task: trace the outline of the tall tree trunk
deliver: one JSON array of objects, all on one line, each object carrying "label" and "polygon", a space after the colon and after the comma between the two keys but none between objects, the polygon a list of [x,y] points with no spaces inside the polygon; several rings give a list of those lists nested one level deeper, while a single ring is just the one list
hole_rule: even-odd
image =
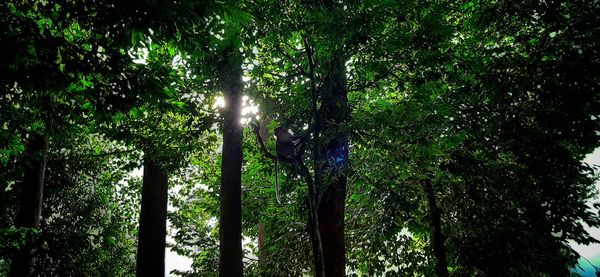
[{"label": "tall tree trunk", "polygon": [[[324,191],[318,209],[318,215],[319,229],[321,237],[325,270],[325,277],[345,276],[345,249],[344,216],[347,178],[345,171],[340,169],[338,163],[328,165],[328,173],[334,175],[324,179],[329,181],[323,184]],[[325,115],[328,119],[323,121],[322,129],[324,133],[332,133],[336,134],[334,139],[327,143],[327,159],[323,162],[331,161],[334,156],[339,158],[340,147],[348,147],[348,137],[347,132],[337,129],[339,125],[347,124],[349,116],[344,62],[342,53],[336,53],[333,58],[330,72],[331,78],[330,89],[323,99],[321,115]]]},{"label": "tall tree trunk", "polygon": [[219,276],[224,277],[228,276],[239,277],[243,275],[243,259],[241,228],[242,223],[241,210],[241,178],[242,156],[242,128],[241,123],[242,91],[243,85],[242,81],[241,56],[234,47],[230,47],[225,58],[219,65],[219,70],[226,106],[224,110],[223,137],[220,194],[220,212],[219,231],[220,245]]},{"label": "tall tree trunk", "polygon": [[[28,142],[26,148],[27,154],[24,159],[22,189],[17,217],[15,224],[17,228],[39,228],[42,207],[43,191],[46,163],[48,148],[48,141],[44,136],[34,135]],[[33,275],[33,258],[35,251],[35,239],[29,239],[15,254],[11,262],[9,273],[10,277],[25,277]]]},{"label": "tall tree trunk", "polygon": [[142,193],[138,240],[138,248],[136,266],[136,276],[140,277],[145,276],[164,276],[165,268],[166,225],[166,221],[168,198],[168,177],[166,172],[156,162],[145,156],[144,163]]},{"label": "tall tree trunk", "polygon": [[442,232],[441,225],[441,212],[437,204],[434,191],[431,182],[432,181],[428,179],[424,181],[424,189],[426,193],[427,197],[430,215],[430,221],[432,225],[432,233],[433,247],[434,253],[436,260],[436,265],[435,270],[438,277],[445,277],[449,276],[447,265],[447,260],[445,246],[445,238]]},{"label": "tall tree trunk", "polygon": [[346,189],[346,176],[341,176],[335,181],[330,183],[324,194],[318,210],[319,218],[319,225],[324,258],[325,276],[345,276],[345,245],[344,222],[344,217]]}]

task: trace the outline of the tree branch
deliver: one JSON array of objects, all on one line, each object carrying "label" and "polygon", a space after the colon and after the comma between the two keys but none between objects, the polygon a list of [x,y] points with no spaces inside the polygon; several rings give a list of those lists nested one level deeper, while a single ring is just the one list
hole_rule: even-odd
[{"label": "tree branch", "polygon": [[263,73],[268,74],[281,78],[286,79],[290,79],[294,77],[301,76],[305,76],[300,72],[294,74],[286,75],[284,75],[272,72],[265,72]]},{"label": "tree branch", "polygon": [[392,66],[391,68],[373,80],[369,82],[366,82],[362,84],[357,84],[351,85],[347,92],[360,91],[373,86],[374,85],[390,76],[390,75],[395,76],[394,72],[397,68],[396,66]]},{"label": "tree branch", "polygon": [[294,58],[290,56],[288,52],[284,50],[278,45],[277,44],[276,48],[282,55],[295,65],[302,75],[307,76],[308,76],[308,74]]}]

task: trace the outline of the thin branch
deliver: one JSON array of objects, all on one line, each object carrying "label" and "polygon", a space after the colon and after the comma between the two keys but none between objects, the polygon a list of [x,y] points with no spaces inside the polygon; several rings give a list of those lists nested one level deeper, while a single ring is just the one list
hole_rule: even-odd
[{"label": "thin branch", "polygon": [[244,256],[244,258],[248,260],[258,261],[260,260],[251,256]]},{"label": "thin branch", "polygon": [[373,80],[369,82],[363,83],[362,85],[358,86],[358,84],[355,85],[348,89],[349,92],[365,90],[364,89],[371,87],[376,84],[390,76],[394,76],[393,72],[398,68],[394,65],[388,70]]},{"label": "thin branch", "polygon": [[300,72],[293,74],[288,75],[284,75],[272,72],[263,72],[267,74],[268,74],[281,78],[285,79],[289,79],[300,76],[304,76],[304,74]]},{"label": "thin branch", "polygon": [[303,69],[301,65],[292,57],[290,56],[288,52],[284,50],[278,45],[276,46],[275,46],[278,51],[291,62],[295,65],[302,75],[307,76],[308,76],[307,72]]},{"label": "thin branch", "polygon": [[309,125],[313,132],[313,159],[315,175],[315,195],[316,203],[320,203],[321,191],[321,171],[319,165],[321,158],[320,132],[321,124],[318,112],[318,105],[319,97],[316,83],[315,70],[316,66],[314,60],[314,53],[306,35],[302,32],[302,38],[309,66],[309,74],[311,97],[311,115]]},{"label": "thin branch", "polygon": [[320,122],[318,114],[318,96],[315,81],[315,71],[314,54],[307,37],[302,33],[302,38],[309,66],[309,72],[311,96],[311,115],[309,125],[312,129],[313,133],[313,152],[314,174],[314,180],[310,177],[310,173],[308,169],[301,160],[298,164],[308,185],[309,191],[309,205],[311,229],[309,227],[310,235],[314,237],[318,253],[312,253],[319,256],[314,261],[320,264],[318,268],[315,264],[315,270],[320,269],[320,276],[325,276],[325,270],[323,249],[322,240],[320,235],[320,231],[318,215],[318,207],[320,202],[321,172],[319,165],[321,157],[320,152]]}]

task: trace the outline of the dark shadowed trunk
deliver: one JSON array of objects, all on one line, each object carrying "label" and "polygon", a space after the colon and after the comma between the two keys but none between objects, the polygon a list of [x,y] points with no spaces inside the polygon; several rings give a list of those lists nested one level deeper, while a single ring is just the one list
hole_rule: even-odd
[{"label": "dark shadowed trunk", "polygon": [[[329,168],[325,173],[333,175],[322,179],[329,181],[322,184],[324,190],[318,209],[318,221],[322,244],[325,272],[325,277],[345,276],[345,251],[344,216],[347,178],[346,172],[340,167],[347,163],[348,134],[336,128],[347,123],[349,116],[345,73],[343,55],[339,53],[334,56],[331,67],[331,81],[329,89],[323,100],[321,115],[328,119],[322,121],[322,133],[335,133],[335,138],[327,143],[327,153],[325,162]],[[343,147],[347,150],[343,157],[346,162],[338,163]]]},{"label": "dark shadowed trunk", "polygon": [[432,181],[428,179],[424,181],[424,189],[426,193],[429,208],[430,216],[430,220],[432,227],[432,233],[433,247],[434,255],[436,259],[436,265],[435,270],[438,277],[445,277],[449,276],[447,265],[447,260],[445,246],[445,238],[442,232],[441,225],[441,212],[437,204],[434,191],[431,182]]},{"label": "dark shadowed trunk", "polygon": [[136,266],[136,276],[140,277],[145,276],[164,276],[165,268],[166,221],[168,198],[168,177],[166,172],[154,161],[145,156],[144,165],[141,206],[138,240],[138,248]]},{"label": "dark shadowed trunk", "polygon": [[241,57],[232,46],[219,66],[219,70],[226,106],[223,111],[223,137],[220,194],[220,210],[219,233],[220,243],[219,276],[224,277],[230,276],[239,277],[243,275],[243,266],[242,261],[243,255],[241,242],[242,238],[241,233],[242,218],[241,213],[241,178],[242,156],[242,127],[240,122],[241,118],[242,94],[242,84]]},{"label": "dark shadowed trunk", "polygon": [[[569,268],[563,263],[557,262],[552,265],[549,271],[548,276],[551,277],[564,277],[571,276],[569,270]],[[596,267],[596,271],[595,275],[600,277],[600,272]]]},{"label": "dark shadowed trunk", "polygon": [[345,276],[345,246],[344,223],[344,215],[346,188],[346,176],[341,176],[335,181],[330,183],[324,194],[318,210],[319,214],[319,225],[322,242],[325,268],[325,276]]},{"label": "dark shadowed trunk", "polygon": [[[48,147],[48,140],[42,136],[34,135],[28,142],[26,146],[26,154],[24,158],[22,190],[19,205],[15,226],[19,228],[39,228],[41,213],[46,162]],[[12,259],[10,267],[9,276],[14,277],[33,276],[33,258],[35,251],[35,238],[30,238],[15,254]]]}]

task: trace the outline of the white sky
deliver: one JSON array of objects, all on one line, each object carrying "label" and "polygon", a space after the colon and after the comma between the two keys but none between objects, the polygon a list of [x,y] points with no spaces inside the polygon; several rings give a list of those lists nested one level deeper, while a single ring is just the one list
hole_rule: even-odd
[{"label": "white sky", "polygon": [[[571,242],[571,246],[582,256],[589,259],[599,254],[600,254],[600,244],[583,245],[579,245]],[[600,167],[600,148],[596,148],[594,152],[590,154],[585,158],[584,162],[597,167]],[[591,235],[595,238],[600,240],[600,228],[586,228]],[[598,196],[587,203],[591,206],[592,202],[598,201]],[[600,182],[596,182],[596,189],[600,192]],[[596,174],[600,173],[598,170],[600,168],[596,168]]]},{"label": "white sky", "polygon": [[[176,276],[174,275],[170,275],[169,272],[175,269],[182,271],[189,270],[191,269],[192,260],[190,258],[181,256],[174,252],[170,251],[169,247],[167,247],[165,257],[165,276]],[[174,239],[169,235],[167,235],[167,243],[175,243]],[[169,231],[171,228],[170,223],[171,222],[167,221],[167,227]]]}]

